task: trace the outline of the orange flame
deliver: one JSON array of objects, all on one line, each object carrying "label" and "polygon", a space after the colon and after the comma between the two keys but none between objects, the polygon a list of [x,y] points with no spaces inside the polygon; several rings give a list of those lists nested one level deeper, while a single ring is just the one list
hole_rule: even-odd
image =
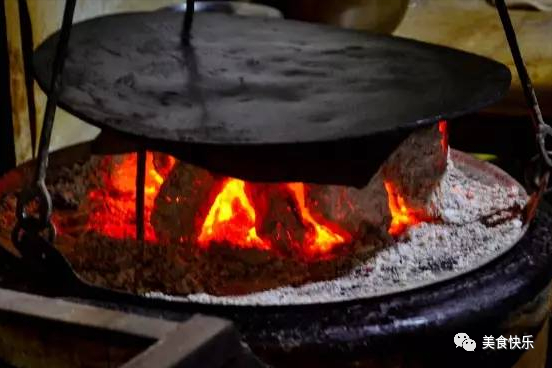
[{"label": "orange flame", "polygon": [[391,236],[398,236],[405,232],[408,227],[416,225],[422,222],[426,221],[426,217],[418,210],[412,209],[407,206],[403,197],[398,192],[398,191],[392,183],[388,181],[384,181],[384,185],[388,195],[388,204],[392,219],[388,232]]},{"label": "orange flame", "polygon": [[[433,221],[423,211],[407,207],[405,200],[401,195],[393,183],[389,181],[384,181],[384,186],[388,196],[388,205],[392,218],[388,233],[393,236],[398,236],[405,232],[408,227],[414,226],[422,222]],[[438,124],[438,129],[442,136],[440,142],[442,150],[446,154],[449,148],[448,143],[448,122],[442,119]]]},{"label": "orange flame", "polygon": [[315,233],[306,239],[306,250],[310,253],[315,253],[322,254],[327,253],[333,249],[337,245],[344,243],[346,240],[347,235],[342,231],[343,235],[333,231],[328,227],[321,224],[315,220],[305,203],[305,185],[301,183],[291,183],[287,185],[294,195],[303,221],[304,225],[313,228]]},{"label": "orange flame", "polygon": [[[225,178],[214,194],[205,216],[198,225],[195,236],[198,247],[207,248],[212,242],[223,243],[229,246],[267,250],[273,249],[272,240],[259,236],[257,226],[262,223],[263,218],[258,218],[258,214],[263,212],[254,207],[262,204],[253,201],[247,188],[261,190],[253,184],[235,178]],[[88,195],[93,205],[86,228],[116,239],[136,238],[136,219],[135,210],[136,196],[137,154],[127,154],[119,161],[113,162],[113,169],[103,177],[103,188],[90,191]],[[327,254],[337,246],[350,241],[350,235],[335,224],[316,216],[306,203],[306,185],[301,183],[275,184],[278,188],[291,193],[295,203],[293,207],[306,230],[301,246],[297,244],[305,256],[319,256]],[[144,237],[147,242],[158,242],[155,231],[150,221],[156,197],[175,163],[175,159],[169,156],[155,156],[148,151],[146,158],[146,176],[144,205]],[[104,166],[109,168],[111,157],[105,160]],[[295,242],[289,234],[290,242]]]},{"label": "orange flame", "polygon": [[245,182],[237,179],[228,179],[221,190],[217,195],[203,223],[198,239],[198,243],[202,246],[208,246],[210,242],[214,241],[219,242],[227,241],[231,244],[250,247],[257,247],[263,249],[269,249],[271,245],[258,237],[255,226],[256,214],[254,209],[245,192]]},{"label": "orange flame", "polygon": [[[260,238],[255,227],[256,221],[256,211],[245,190],[246,183],[238,179],[227,179],[222,188],[217,194],[204,220],[197,240],[201,247],[208,247],[211,242],[226,242],[239,247],[253,247],[267,250],[273,248],[270,240]],[[303,224],[309,228],[303,248],[306,253],[310,255],[326,254],[336,246],[343,243],[349,239],[349,235],[340,229],[333,230],[329,227],[316,221],[305,202],[305,186],[301,183],[290,183],[285,186],[294,196]]]},{"label": "orange flame", "polygon": [[[99,205],[92,210],[86,227],[113,238],[120,239],[136,237],[136,186],[137,164],[137,153],[124,155],[121,162],[117,164],[111,175],[105,178],[105,188],[94,190],[89,193],[88,198]],[[155,242],[156,238],[154,230],[150,223],[151,214],[157,194],[165,178],[158,173],[154,165],[153,154],[149,151],[146,156],[146,171],[144,201],[144,237],[146,241]],[[166,164],[172,168],[175,162],[174,158],[167,156],[169,159]]]}]

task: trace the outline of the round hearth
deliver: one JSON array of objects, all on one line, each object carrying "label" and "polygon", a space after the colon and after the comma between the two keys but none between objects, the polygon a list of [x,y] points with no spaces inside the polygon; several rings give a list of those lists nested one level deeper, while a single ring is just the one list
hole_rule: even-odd
[{"label": "round hearth", "polygon": [[[317,226],[324,229],[326,238],[334,230],[333,244],[318,235],[310,221],[292,222],[300,215],[314,219],[312,214],[326,207],[342,212],[340,204],[334,200],[336,192],[348,204],[367,195],[355,189],[305,186],[304,191],[323,192],[323,196],[316,197],[308,211],[290,207],[291,192],[280,200],[273,186],[240,183],[254,188],[243,193],[246,202],[253,191],[272,196],[271,211],[278,216],[267,219],[269,226],[275,221],[286,228],[276,233],[265,232],[258,201],[248,204],[258,217],[252,225],[247,225],[237,206],[243,204],[238,197],[227,201],[236,214],[234,228],[225,223],[207,229],[215,233],[206,245],[201,241],[213,210],[231,181],[219,179],[201,170],[187,166],[179,172],[177,162],[164,156],[146,170],[154,173],[151,180],[146,180],[145,244],[136,241],[135,224],[135,155],[96,156],[85,153],[80,161],[75,153],[86,145],[54,153],[50,178],[55,207],[54,221],[59,233],[55,244],[83,280],[92,285],[162,300],[202,305],[279,306],[332,303],[374,298],[403,292],[449,280],[484,266],[513,247],[526,231],[522,210],[526,196],[522,187],[501,170],[458,151],[450,151],[449,166],[441,181],[452,180],[443,190],[460,193],[443,211],[443,218],[399,228],[405,233],[391,238],[387,233],[393,231],[395,217],[379,230],[364,224],[366,215],[359,221],[356,214],[347,214],[337,226],[327,219],[340,220],[329,211],[324,223],[318,215]],[[27,165],[2,178],[2,238],[7,239],[15,221],[14,215],[15,192],[23,187],[29,171]],[[211,210],[206,211],[195,205],[202,192],[218,190],[219,195],[203,194]],[[293,231],[299,232],[296,242],[278,240],[281,234],[289,234]],[[479,210],[466,221],[463,216],[467,205]],[[250,231],[256,231],[258,243],[248,243]],[[247,237],[239,238],[242,226]],[[386,192],[385,207],[392,194]],[[370,200],[376,191],[367,191]],[[449,195],[438,190],[438,197]],[[356,220],[359,226],[348,226]],[[219,230],[223,237],[214,237]]]}]

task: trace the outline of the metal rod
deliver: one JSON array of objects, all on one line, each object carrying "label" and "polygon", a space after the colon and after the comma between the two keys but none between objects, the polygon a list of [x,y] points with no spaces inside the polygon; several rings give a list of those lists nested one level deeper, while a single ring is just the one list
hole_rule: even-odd
[{"label": "metal rod", "polygon": [[195,0],[186,0],[186,7],[182,29],[181,36],[181,41],[183,45],[188,45],[190,41],[192,27],[195,10]]},{"label": "metal rod", "polygon": [[143,246],[144,242],[144,236],[145,228],[144,224],[145,220],[145,187],[146,165],[146,149],[140,149],[137,154],[137,163],[136,186],[136,198],[135,213],[136,221],[136,238]]},{"label": "metal rod", "polygon": [[19,0],[18,4],[20,23],[21,45],[23,58],[25,82],[30,133],[31,137],[31,147],[32,157],[35,157],[36,151],[37,127],[36,108],[34,96],[34,89],[33,68],[32,64],[34,44],[32,30],[32,25],[28,7],[27,0]]},{"label": "metal rod", "polygon": [[538,136],[541,135],[543,127],[547,126],[543,119],[542,114],[535,91],[525,65],[518,43],[515,31],[512,24],[507,7],[504,0],[496,0],[496,4],[505,33],[521,83],[525,98],[530,110],[531,119]]},{"label": "metal rod", "polygon": [[38,164],[35,174],[35,181],[40,184],[44,181],[48,164],[48,157],[54,119],[58,100],[61,88],[62,74],[71,31],[74,12],[76,4],[76,0],[67,0],[65,6],[62,25],[57,48],[53,64],[51,79],[47,96],[48,96],[45,111],[40,139],[38,153]]},{"label": "metal rod", "polygon": [[536,137],[536,142],[540,151],[538,157],[541,159],[535,164],[543,170],[536,177],[536,190],[531,196],[525,209],[525,221],[529,222],[535,217],[539,204],[546,189],[550,178],[550,168],[552,168],[552,161],[546,146],[546,137],[552,134],[552,128],[544,122],[542,114],[535,91],[525,65],[522,54],[519,47],[515,31],[511,21],[507,7],[504,0],[496,0],[495,2],[513,58],[529,110]]}]

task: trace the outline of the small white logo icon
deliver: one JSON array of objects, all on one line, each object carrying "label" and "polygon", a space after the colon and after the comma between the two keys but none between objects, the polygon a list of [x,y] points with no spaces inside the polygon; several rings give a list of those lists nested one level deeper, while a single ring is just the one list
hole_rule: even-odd
[{"label": "small white logo icon", "polygon": [[462,343],[466,340],[470,338],[469,337],[466,333],[457,333],[454,338],[454,342],[457,348],[460,347],[462,347]]},{"label": "small white logo icon", "polygon": [[456,346],[456,348],[461,347],[465,349],[463,350],[470,351],[474,351],[476,347],[476,343],[474,340],[470,339],[468,335],[465,333],[457,333],[454,338],[454,342]]},{"label": "small white logo icon", "polygon": [[469,339],[464,340],[463,344],[462,342],[462,347],[467,351],[475,351],[476,346],[476,342],[474,340],[467,338]]}]

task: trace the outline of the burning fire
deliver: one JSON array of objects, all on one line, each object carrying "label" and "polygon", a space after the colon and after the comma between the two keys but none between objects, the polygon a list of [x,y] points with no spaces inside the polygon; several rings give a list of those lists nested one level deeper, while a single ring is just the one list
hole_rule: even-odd
[{"label": "burning fire", "polygon": [[[136,238],[136,186],[137,164],[137,154],[128,154],[123,156],[121,163],[114,163],[115,167],[112,173],[104,178],[105,188],[91,191],[88,196],[92,203],[99,204],[92,210],[86,228],[97,231],[107,236],[117,239]],[[150,223],[150,219],[155,199],[165,179],[157,170],[154,164],[154,155],[149,151],[146,156],[146,172],[144,196],[144,240],[151,242],[156,242],[155,232]],[[164,164],[164,173],[169,172],[175,162],[174,158],[167,156],[168,160]],[[110,164],[107,158],[105,163]]]},{"label": "burning fire", "polygon": [[[395,185],[390,181],[384,181],[384,186],[388,196],[388,207],[392,217],[388,232],[391,236],[398,236],[405,232],[409,227],[414,226],[422,222],[432,221],[422,211],[408,207],[404,198],[399,192]],[[438,129],[442,137],[440,141],[441,147],[444,153],[446,154],[449,148],[448,143],[448,122],[442,119],[438,124]]]},{"label": "burning fire", "polygon": [[[204,218],[198,221],[197,232],[190,238],[196,238],[198,246],[206,250],[212,243],[228,244],[235,247],[268,250],[273,248],[272,240],[278,240],[280,235],[273,239],[266,238],[259,230],[258,226],[263,222],[259,215],[264,213],[255,207],[260,205],[251,199],[250,189],[259,191],[263,189],[239,179],[225,178],[215,186],[216,190],[211,197],[212,201]],[[88,197],[95,206],[90,213],[87,227],[112,238],[121,239],[136,237],[136,192],[137,154],[127,154],[122,157],[122,161],[113,164],[113,170],[104,177],[104,187],[91,191]],[[329,253],[337,247],[351,241],[351,235],[337,225],[325,219],[307,205],[306,194],[309,187],[302,183],[275,184],[279,191],[284,191],[290,195],[294,203],[289,208],[304,227],[305,232],[300,244],[286,228],[286,237],[308,256],[322,256]],[[175,164],[175,159],[167,155],[156,156],[148,151],[146,158],[146,174],[144,200],[144,237],[147,242],[157,242],[155,231],[150,221],[155,201],[164,182]],[[409,227],[428,220],[420,211],[408,207],[405,200],[391,181],[385,181],[384,185],[388,195],[388,204],[392,219],[388,232],[393,237],[401,234]],[[448,151],[447,128],[447,121],[440,121],[438,127],[442,135],[441,144],[444,151]]]},{"label": "burning fire", "polygon": [[256,215],[255,210],[245,192],[245,182],[237,179],[227,179],[223,187],[216,197],[203,223],[198,239],[198,243],[203,247],[207,247],[212,241],[221,242],[226,241],[230,243],[244,247],[257,247],[261,249],[270,249],[270,244],[258,237],[255,226],[256,220]]},{"label": "burning fire", "polygon": [[[312,254],[324,254],[329,252],[337,245],[344,243],[348,238],[348,234],[339,229],[333,231],[328,227],[321,224],[315,220],[305,202],[305,185],[301,183],[291,183],[286,186],[291,190],[292,194],[293,193],[299,209],[303,223],[309,228],[313,229],[308,235],[306,239],[306,250]],[[342,235],[339,234],[340,231]]]},{"label": "burning fire", "polygon": [[[211,242],[227,242],[238,247],[255,248],[267,250],[272,248],[270,240],[260,238],[255,227],[257,215],[255,209],[246,192],[246,183],[238,179],[226,179],[222,189],[216,194],[215,198],[201,227],[200,233],[197,239],[201,247],[208,247]],[[307,254],[316,255],[325,254],[331,251],[335,246],[345,243],[349,238],[348,234],[334,226],[334,230],[316,221],[306,204],[305,197],[305,185],[301,183],[291,183],[282,185],[293,194],[301,220],[308,230],[303,248]]]},{"label": "burning fire", "polygon": [[[198,228],[197,245],[206,250],[212,243],[222,243],[241,248],[255,248],[269,251],[273,246],[271,240],[259,236],[256,226],[263,221],[257,217],[259,212],[246,189],[255,185],[238,179],[226,178],[219,185],[215,185],[216,190],[211,197],[213,200]],[[87,228],[116,239],[136,238],[136,190],[137,154],[122,155],[122,161],[112,162],[106,159],[105,166],[113,165],[113,169],[104,176],[104,186],[100,189],[91,190],[88,195],[93,207],[88,219]],[[336,225],[324,220],[323,224],[307,205],[305,184],[300,183],[274,184],[291,194],[295,202],[295,210],[306,230],[301,248],[306,255],[317,256],[326,254],[337,246],[350,241],[350,235]],[[146,158],[146,174],[144,200],[144,239],[149,242],[156,242],[157,238],[150,220],[156,199],[164,182],[175,163],[174,159],[167,155],[155,156],[148,151]]]},{"label": "burning fire", "polygon": [[424,217],[420,212],[410,208],[406,204],[404,198],[399,193],[395,186],[389,181],[384,181],[384,185],[388,195],[388,204],[392,219],[388,232],[391,236],[397,236],[403,233],[408,227],[413,226],[425,221]]}]

